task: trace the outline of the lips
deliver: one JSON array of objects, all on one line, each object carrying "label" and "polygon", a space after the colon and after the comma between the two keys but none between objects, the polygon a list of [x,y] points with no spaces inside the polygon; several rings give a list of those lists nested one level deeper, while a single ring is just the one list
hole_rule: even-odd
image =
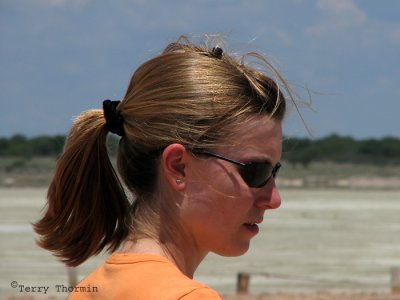
[{"label": "lips", "polygon": [[244,224],[249,225],[254,225],[261,224],[263,222],[263,218],[257,218],[253,219],[250,219],[249,222],[244,223]]},{"label": "lips", "polygon": [[253,234],[257,234],[259,232],[259,228],[257,224],[258,223],[254,223],[250,222],[248,223],[244,223],[244,227],[250,232]]}]

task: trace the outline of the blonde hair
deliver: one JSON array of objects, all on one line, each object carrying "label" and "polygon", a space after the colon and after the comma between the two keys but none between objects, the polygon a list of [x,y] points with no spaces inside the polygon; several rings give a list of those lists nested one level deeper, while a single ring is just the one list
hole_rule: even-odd
[{"label": "blonde hair", "polygon": [[271,71],[271,76],[246,64],[245,60],[232,57],[220,49],[196,45],[184,38],[166,47],[164,52],[140,66],[133,75],[126,93],[117,109],[122,116],[124,133],[119,143],[118,158],[118,171],[125,185],[136,197],[134,203],[130,203],[107,155],[106,138],[108,131],[102,110],[92,110],[81,114],[75,121],[71,129],[62,155],[57,164],[53,179],[48,190],[48,206],[44,216],[33,227],[40,236],[39,245],[51,251],[68,265],[75,266],[106,248],[111,251],[115,251],[130,232],[140,233],[140,223],[144,224],[154,210],[150,199],[156,188],[157,176],[157,160],[163,148],[172,143],[179,143],[190,149],[204,149],[216,146],[229,132],[230,125],[239,124],[256,115],[266,115],[280,121],[285,117],[286,101],[280,89],[280,84],[287,89],[286,83],[275,69],[259,54],[250,54]]}]

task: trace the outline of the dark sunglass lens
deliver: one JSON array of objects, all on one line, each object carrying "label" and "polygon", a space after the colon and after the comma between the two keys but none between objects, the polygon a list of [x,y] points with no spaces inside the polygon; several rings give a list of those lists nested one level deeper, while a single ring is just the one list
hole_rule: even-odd
[{"label": "dark sunglass lens", "polygon": [[247,165],[240,168],[239,172],[243,179],[248,185],[250,187],[259,187],[263,186],[267,182],[270,177],[273,170],[272,164],[264,162],[262,163],[255,162],[247,164]]},{"label": "dark sunglass lens", "polygon": [[278,162],[272,170],[272,174],[273,178],[277,178],[276,177],[281,167],[282,166],[280,162]]}]

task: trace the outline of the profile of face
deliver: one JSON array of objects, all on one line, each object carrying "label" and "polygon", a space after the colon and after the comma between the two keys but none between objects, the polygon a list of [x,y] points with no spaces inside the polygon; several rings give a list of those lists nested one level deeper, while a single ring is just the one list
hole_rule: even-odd
[{"label": "profile of face", "polygon": [[[188,162],[185,166],[185,187],[184,194],[180,207],[180,215],[182,224],[199,253],[213,252],[225,256],[238,256],[243,254],[248,250],[250,241],[259,231],[257,224],[263,222],[265,210],[278,208],[282,202],[276,186],[274,178],[270,178],[265,186],[257,188],[249,187],[238,172],[238,166],[227,161],[213,157],[206,157],[191,155]],[[254,118],[239,126],[232,126],[231,135],[221,142],[221,146],[215,149],[215,153],[243,163],[267,161],[274,166],[280,161],[282,147],[282,132],[281,121],[266,116]]]}]

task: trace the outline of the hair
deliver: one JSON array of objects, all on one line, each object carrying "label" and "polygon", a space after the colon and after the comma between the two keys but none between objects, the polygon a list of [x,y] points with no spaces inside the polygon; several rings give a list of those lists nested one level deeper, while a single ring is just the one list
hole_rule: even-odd
[{"label": "hair", "polygon": [[[129,201],[123,186],[112,166],[107,152],[106,141],[108,131],[102,110],[92,110],[82,113],[74,122],[66,141],[64,150],[56,165],[54,176],[48,190],[46,210],[43,217],[33,226],[39,236],[38,245],[51,251],[67,265],[76,266],[105,249],[115,251],[131,232],[137,235],[144,234],[146,225],[156,209],[152,197],[157,187],[158,158],[163,148],[172,143],[179,143],[190,149],[204,149],[216,146],[229,132],[229,126],[242,123],[255,116],[264,115],[280,121],[285,117],[286,101],[280,88],[281,84],[292,100],[292,95],[285,81],[264,57],[254,52],[240,58],[235,58],[216,48],[193,44],[184,37],[169,45],[161,54],[141,65],[133,75],[125,95],[117,109],[123,118],[124,134],[120,140],[118,150],[118,171],[124,184],[135,196],[134,202]],[[246,63],[246,58],[252,58],[266,68],[259,70]]]}]

